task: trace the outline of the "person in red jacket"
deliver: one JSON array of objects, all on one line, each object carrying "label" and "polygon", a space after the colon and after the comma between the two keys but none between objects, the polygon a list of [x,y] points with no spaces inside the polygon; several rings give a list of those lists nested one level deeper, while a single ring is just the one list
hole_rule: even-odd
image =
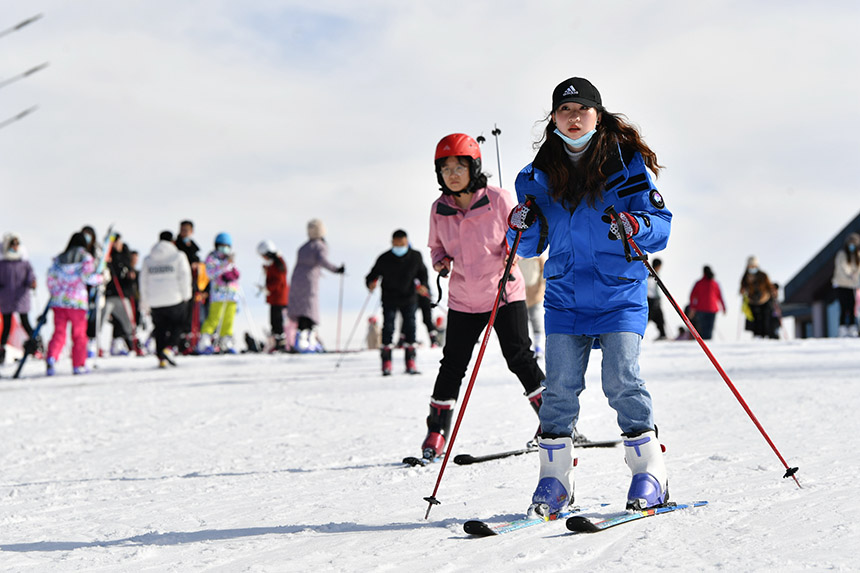
[{"label": "person in red jacket", "polygon": [[284,260],[271,240],[264,240],[257,247],[258,254],[264,259],[264,269],[266,273],[266,282],[265,289],[267,294],[266,301],[270,306],[270,316],[271,330],[274,341],[272,352],[286,352],[284,325],[284,312],[288,305],[289,288],[287,281],[287,267]]},{"label": "person in red jacket", "polygon": [[691,293],[690,302],[691,319],[695,327],[703,339],[710,340],[712,337],[716,314],[720,310],[725,314],[726,308],[719,285],[714,279],[714,273],[708,265],[703,267],[703,278],[696,282]]}]

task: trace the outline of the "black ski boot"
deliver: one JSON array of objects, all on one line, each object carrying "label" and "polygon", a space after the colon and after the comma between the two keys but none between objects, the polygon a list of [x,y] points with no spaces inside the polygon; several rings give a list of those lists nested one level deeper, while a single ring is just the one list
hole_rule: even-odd
[{"label": "black ski boot", "polygon": [[430,400],[430,414],[427,418],[427,422],[428,432],[422,445],[422,456],[426,459],[433,459],[441,455],[444,450],[453,415],[453,407],[456,401],[455,400],[443,401]]},{"label": "black ski boot", "polygon": [[416,351],[413,345],[407,345],[405,348],[405,365],[407,374],[420,374],[416,366]]},{"label": "black ski boot", "polygon": [[390,376],[392,373],[392,350],[390,345],[386,345],[381,349],[382,371],[382,376]]}]

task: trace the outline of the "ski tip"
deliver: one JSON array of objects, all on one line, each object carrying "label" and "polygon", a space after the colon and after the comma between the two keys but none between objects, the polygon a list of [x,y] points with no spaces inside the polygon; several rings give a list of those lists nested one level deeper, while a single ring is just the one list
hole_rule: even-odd
[{"label": "ski tip", "polygon": [[453,460],[455,464],[460,465],[469,465],[475,463],[475,457],[469,454],[460,454],[456,456]]},{"label": "ski tip", "polygon": [[574,532],[583,533],[592,533],[600,530],[596,525],[586,518],[581,516],[572,516],[567,519],[566,524],[567,529]]},{"label": "ski tip", "polygon": [[464,523],[464,530],[467,534],[480,537],[494,536],[498,534],[483,521],[472,520]]}]

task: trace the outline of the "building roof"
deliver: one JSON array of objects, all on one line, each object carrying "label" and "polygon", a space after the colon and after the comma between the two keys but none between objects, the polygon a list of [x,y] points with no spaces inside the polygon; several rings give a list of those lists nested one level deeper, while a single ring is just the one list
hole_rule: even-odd
[{"label": "building roof", "polygon": [[832,279],[834,268],[834,260],[837,253],[842,247],[847,236],[852,232],[860,233],[860,213],[850,222],[784,286],[784,303],[810,303],[817,300],[829,300],[832,295]]}]

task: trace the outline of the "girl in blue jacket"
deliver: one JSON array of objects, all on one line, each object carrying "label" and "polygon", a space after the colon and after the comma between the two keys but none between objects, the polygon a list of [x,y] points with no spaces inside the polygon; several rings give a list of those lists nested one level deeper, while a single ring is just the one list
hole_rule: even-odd
[{"label": "girl in blue jacket", "polygon": [[[627,262],[620,232],[632,237],[643,252],[655,252],[666,248],[672,216],[652,182],[649,170],[657,175],[661,166],[634,126],[623,116],[605,110],[598,90],[586,79],[573,77],[559,84],[553,92],[552,111],[535,160],[521,171],[515,183],[520,203],[511,214],[508,240],[512,245],[517,228],[523,231],[517,254],[527,257],[538,256],[549,246],[549,257],[545,265],[546,388],[540,412],[540,477],[528,513],[545,517],[564,510],[573,500],[573,429],[579,415],[579,395],[583,390],[590,351],[594,346],[602,349],[602,386],[624,437],[625,459],[633,474],[627,501],[628,508],[645,508],[661,505],[668,501],[667,474],[652,412],[652,400],[639,373],[638,356],[648,318],[646,268],[641,262]],[[619,213],[617,225],[605,210],[611,206]]]}]

